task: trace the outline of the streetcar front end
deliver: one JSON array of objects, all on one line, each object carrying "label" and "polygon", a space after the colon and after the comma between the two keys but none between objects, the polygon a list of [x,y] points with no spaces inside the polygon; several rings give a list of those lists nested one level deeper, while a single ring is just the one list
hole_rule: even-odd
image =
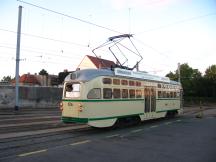
[{"label": "streetcar front end", "polygon": [[82,83],[78,82],[69,81],[64,83],[63,94],[62,101],[60,104],[60,108],[62,112],[62,121],[65,123],[77,122],[80,123],[86,123],[89,121],[86,121],[80,118],[80,114],[82,113],[83,109],[83,104],[80,99],[81,99],[81,88]]}]

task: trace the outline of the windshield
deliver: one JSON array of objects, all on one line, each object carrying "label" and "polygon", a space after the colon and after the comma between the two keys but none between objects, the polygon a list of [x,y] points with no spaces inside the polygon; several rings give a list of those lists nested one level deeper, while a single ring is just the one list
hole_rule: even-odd
[{"label": "windshield", "polygon": [[66,83],[65,86],[65,93],[64,93],[66,98],[75,98],[80,97],[80,84],[78,83]]}]

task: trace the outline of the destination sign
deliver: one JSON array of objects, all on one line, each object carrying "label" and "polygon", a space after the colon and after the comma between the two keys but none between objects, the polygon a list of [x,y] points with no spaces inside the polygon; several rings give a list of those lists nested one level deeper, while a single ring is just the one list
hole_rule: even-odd
[{"label": "destination sign", "polygon": [[146,80],[157,81],[165,82],[169,83],[170,81],[171,80],[167,77],[163,77],[150,74],[149,74],[145,72],[137,72],[124,69],[116,68],[115,67],[114,73],[115,71],[115,75],[129,77],[133,78],[137,78]]}]

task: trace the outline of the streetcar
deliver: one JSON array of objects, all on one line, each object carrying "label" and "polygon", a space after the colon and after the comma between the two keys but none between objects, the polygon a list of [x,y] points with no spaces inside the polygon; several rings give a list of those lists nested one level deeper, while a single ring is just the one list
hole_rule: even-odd
[{"label": "streetcar", "polygon": [[[174,116],[183,112],[182,105],[182,87],[179,82],[173,81],[166,77],[162,77],[139,71],[138,66],[140,62],[143,58],[131,40],[134,35],[128,34],[121,35],[115,36],[109,38],[108,41],[99,46],[92,51],[95,55],[97,57],[95,50],[109,45],[109,50],[116,60],[116,64],[112,67],[96,69],[82,69],[71,73],[65,78],[63,90],[62,101],[60,105],[62,112],[62,121],[66,123],[72,122],[79,123],[85,123],[91,126],[100,128],[109,127],[124,123],[136,122],[147,120],[160,118],[168,116]],[[124,64],[130,60],[126,57],[129,53],[136,54],[133,56],[140,58],[132,68],[130,68]],[[129,49],[128,44],[124,45],[121,43],[127,38],[132,46],[129,46],[136,50]],[[115,49],[119,50],[118,56],[114,51]],[[98,60],[101,60],[101,65],[103,62],[98,56]],[[123,54],[125,50],[127,54]],[[120,53],[123,57],[119,57]]]},{"label": "streetcar", "polygon": [[165,117],[168,116],[174,116],[182,113],[182,88],[180,82],[172,81],[166,77],[161,77],[142,72],[133,71],[119,68],[113,69],[90,69],[78,70],[68,75],[65,79],[63,91],[63,96],[61,104],[62,116],[62,121],[66,123],[72,122],[79,123],[85,123],[91,126],[100,128],[113,126],[120,121],[141,121]]}]

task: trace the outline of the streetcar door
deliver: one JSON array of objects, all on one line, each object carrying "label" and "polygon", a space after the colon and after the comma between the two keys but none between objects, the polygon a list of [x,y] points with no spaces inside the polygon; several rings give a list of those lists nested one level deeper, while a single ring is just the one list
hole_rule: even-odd
[{"label": "streetcar door", "polygon": [[144,111],[144,113],[149,113],[150,111],[151,103],[150,92],[149,88],[146,87],[144,90],[144,92],[145,98],[144,96],[145,100]]},{"label": "streetcar door", "polygon": [[150,112],[155,112],[156,110],[156,91],[155,87],[145,87],[144,90],[145,101],[144,110],[145,116],[146,118],[150,118],[152,117],[152,113]]}]

